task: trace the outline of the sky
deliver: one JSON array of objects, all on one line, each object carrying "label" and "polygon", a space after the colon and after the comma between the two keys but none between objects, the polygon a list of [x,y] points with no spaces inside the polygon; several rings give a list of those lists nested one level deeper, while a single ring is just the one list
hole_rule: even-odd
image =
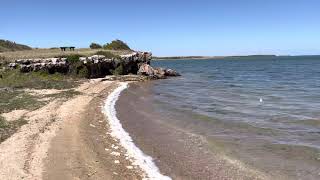
[{"label": "sky", "polygon": [[320,0],[156,0],[70,0],[1,0],[0,7],[0,39],[10,40],[35,47],[44,48],[63,46],[87,47],[93,42],[104,44],[115,39],[120,39],[126,42],[132,49],[150,51],[157,56],[189,56],[194,55],[215,56],[263,54],[290,55],[303,55],[320,54]]}]

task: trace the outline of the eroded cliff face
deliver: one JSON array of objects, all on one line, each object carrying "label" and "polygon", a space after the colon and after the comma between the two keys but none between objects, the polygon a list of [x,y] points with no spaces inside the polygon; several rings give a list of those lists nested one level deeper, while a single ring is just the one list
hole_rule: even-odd
[{"label": "eroded cliff face", "polygon": [[88,57],[78,57],[77,59],[59,58],[30,59],[20,59],[8,65],[9,69],[19,69],[21,73],[25,73],[41,71],[46,72],[50,74],[58,73],[69,74],[73,74],[88,78],[100,78],[104,77],[108,75],[128,75],[130,74],[151,77],[147,79],[163,79],[169,76],[180,76],[176,71],[170,69],[156,68],[151,67],[152,53],[148,52],[133,52],[129,54],[122,55],[118,58],[107,58],[103,55],[95,55]]}]

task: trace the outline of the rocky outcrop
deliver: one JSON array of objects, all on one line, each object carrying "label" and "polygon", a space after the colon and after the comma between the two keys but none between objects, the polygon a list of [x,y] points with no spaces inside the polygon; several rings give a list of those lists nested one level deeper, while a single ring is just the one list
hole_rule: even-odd
[{"label": "rocky outcrop", "polygon": [[169,69],[157,68],[153,68],[150,64],[152,58],[152,54],[147,52],[133,52],[126,55],[121,55],[120,58],[107,58],[103,55],[95,55],[88,57],[79,57],[79,60],[70,59],[66,58],[56,58],[34,59],[19,59],[7,66],[11,69],[20,69],[21,72],[24,73],[40,71],[45,71],[52,74],[57,72],[66,74],[72,72],[72,73],[81,74],[88,78],[101,78],[111,74],[126,75],[131,74],[143,76],[148,77],[147,79],[163,79],[169,76],[179,76],[180,74],[173,70]]},{"label": "rocky outcrop", "polygon": [[49,72],[50,73],[58,72],[61,73],[67,73],[69,67],[67,61],[66,63],[66,58],[47,58],[43,59],[21,59],[17,60],[13,63],[11,63],[7,66],[12,69],[16,69],[19,68],[21,72],[25,73],[27,72],[44,70]]},{"label": "rocky outcrop", "polygon": [[152,53],[148,52],[134,52],[129,54],[123,55],[120,56],[120,57],[125,60],[139,60],[141,62],[150,62],[152,58]]},{"label": "rocky outcrop", "polygon": [[168,76],[181,76],[179,73],[174,70],[170,69],[165,69],[164,72],[165,74],[163,75]]},{"label": "rocky outcrop", "polygon": [[180,74],[175,71],[171,69],[157,68],[153,68],[151,65],[147,64],[141,64],[139,69],[137,73],[138,75],[142,75],[152,77],[154,79],[164,79],[168,77],[169,76],[180,76]]},{"label": "rocky outcrop", "polygon": [[137,73],[139,75],[149,76],[153,76],[155,72],[154,71],[153,67],[152,67],[148,64],[142,63],[144,64],[141,64]]}]

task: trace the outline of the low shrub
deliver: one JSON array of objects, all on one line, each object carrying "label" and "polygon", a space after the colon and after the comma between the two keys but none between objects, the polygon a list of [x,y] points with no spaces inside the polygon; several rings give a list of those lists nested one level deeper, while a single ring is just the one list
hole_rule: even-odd
[{"label": "low shrub", "polygon": [[70,54],[72,55],[68,55],[64,57],[68,59],[66,61],[69,63],[75,63],[79,62],[79,58],[82,57],[83,57],[83,55],[77,54]]},{"label": "low shrub", "polygon": [[107,51],[97,51],[97,52],[93,54],[98,55],[102,55],[106,57],[107,58],[111,58],[109,59],[113,58],[120,59],[120,56],[119,56]]},{"label": "low shrub", "polygon": [[123,63],[120,63],[118,67],[114,70],[113,70],[112,74],[113,72],[113,75],[125,75],[125,71]]},{"label": "low shrub", "polygon": [[91,49],[100,49],[103,47],[99,44],[95,43],[91,43],[90,46]]},{"label": "low shrub", "polygon": [[78,65],[76,68],[76,76],[80,78],[90,78],[90,74],[87,66],[83,65]]}]

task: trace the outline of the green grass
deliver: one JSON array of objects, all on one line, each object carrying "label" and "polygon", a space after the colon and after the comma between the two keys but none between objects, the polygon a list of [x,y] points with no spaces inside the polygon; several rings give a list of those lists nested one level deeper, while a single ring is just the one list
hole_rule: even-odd
[{"label": "green grass", "polygon": [[[24,78],[25,82],[20,81],[20,79],[17,79],[9,84],[1,84],[7,86],[6,88],[0,89],[0,114],[10,112],[14,110],[20,109],[24,109],[28,110],[33,111],[43,106],[53,99],[68,99],[73,97],[73,96],[81,94],[81,93],[72,89],[64,91],[60,93],[40,96],[36,96],[25,92],[21,89],[8,88],[8,85],[12,87],[28,87],[30,86],[35,87],[34,83],[41,83],[35,86],[41,88],[45,87],[58,88],[62,88],[71,87],[68,81],[68,83],[63,82],[60,75],[41,75],[37,74],[37,75],[31,74],[29,78]],[[7,139],[19,129],[23,125],[28,122],[22,118],[15,121],[11,121],[9,122],[5,120],[1,115],[0,118],[0,143]],[[41,78],[41,82],[39,82],[39,79],[34,80],[32,77]],[[45,101],[41,101],[42,98],[51,98]],[[50,81],[47,80],[50,79]]]},{"label": "green grass", "polygon": [[3,117],[1,115],[0,118],[0,129],[6,128],[7,127],[7,123]]},{"label": "green grass", "polygon": [[108,51],[98,51],[94,54],[97,55],[103,55],[107,58],[111,58],[109,59],[113,58],[120,59],[120,56],[115,54]]},{"label": "green grass", "polygon": [[127,54],[133,52],[130,50],[114,50],[98,49],[83,48],[79,49],[75,49],[75,51],[62,51],[59,49],[35,49],[22,51],[18,51],[10,52],[12,51],[0,53],[1,59],[0,57],[0,61],[6,61],[11,62],[18,59],[25,59],[42,58],[63,57],[70,55],[76,54],[80,54],[84,56],[89,56],[94,55],[99,51],[106,51],[111,53],[115,55],[120,55]]},{"label": "green grass", "polygon": [[2,142],[8,138],[18,130],[22,125],[27,124],[27,122],[26,120],[22,118],[18,120],[9,122],[4,120],[4,118],[0,116],[0,143]]},{"label": "green grass", "polygon": [[[37,101],[36,97],[30,95],[22,91],[4,90],[0,90],[0,114],[12,111],[16,109],[26,109],[33,110],[38,108],[42,106],[43,102],[41,102]],[[15,121],[11,121],[9,122],[5,120],[1,115],[0,118],[0,143],[11,136],[13,134],[23,125],[27,123],[26,119],[21,118]]]},{"label": "green grass", "polygon": [[54,98],[65,99],[69,99],[77,95],[81,95],[82,93],[78,91],[73,90],[75,89],[71,89],[69,90],[63,91],[59,93],[55,94],[46,95],[45,98],[49,97],[50,98]]},{"label": "green grass", "polygon": [[27,50],[31,50],[32,48],[28,46],[20,44],[18,44],[14,42],[6,40],[4,40],[0,39],[0,52],[11,51]]},{"label": "green grass", "polygon": [[0,72],[0,88],[24,88],[45,89],[68,89],[74,87],[78,84],[77,82],[77,78],[58,73],[53,74],[49,74],[46,72],[39,71],[39,72],[22,73],[21,74],[19,70],[6,70],[8,71]]},{"label": "green grass", "polygon": [[37,109],[45,104],[45,102],[42,102],[37,100],[38,98],[29,94],[24,92],[25,91],[17,90],[0,90],[0,114],[12,111],[16,109],[22,109],[33,110]]}]

